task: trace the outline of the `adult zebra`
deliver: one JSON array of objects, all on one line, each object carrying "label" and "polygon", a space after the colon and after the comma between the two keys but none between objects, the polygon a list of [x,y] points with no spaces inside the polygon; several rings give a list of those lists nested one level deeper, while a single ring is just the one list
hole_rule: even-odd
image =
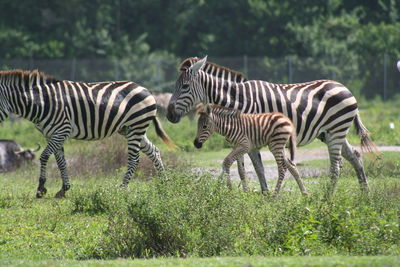
[{"label": "adult zebra", "polygon": [[[356,100],[349,90],[337,81],[321,80],[295,84],[275,84],[263,81],[249,80],[240,73],[207,61],[207,56],[201,60],[197,58],[188,58],[181,63],[179,68],[180,74],[176,82],[176,87],[169,104],[167,117],[172,123],[177,123],[182,115],[199,102],[217,104],[223,106],[240,110],[245,113],[281,112],[291,119],[296,127],[298,146],[303,146],[318,138],[327,144],[330,158],[330,176],[335,184],[339,174],[339,167],[342,155],[352,164],[356,171],[361,188],[367,189],[368,185],[360,155],[347,141],[346,136],[353,122],[361,139],[362,147],[371,152],[374,146],[368,135],[368,131],[361,121]],[[259,152],[255,150],[248,154],[253,163],[263,191],[267,189],[264,172]]]},{"label": "adult zebra", "polygon": [[44,186],[46,181],[46,167],[50,155],[54,153],[62,180],[62,187],[55,197],[63,197],[70,186],[66,168],[66,162],[64,157],[63,144],[69,138],[84,140],[100,140],[117,132],[125,136],[128,142],[128,167],[122,183],[123,187],[127,185],[138,164],[139,156],[139,150],[143,151],[153,162],[157,170],[161,172],[164,168],[158,148],[151,143],[146,136],[146,132],[150,123],[154,122],[157,134],[167,145],[173,146],[172,142],[163,130],[156,116],[156,107],[155,100],[148,90],[132,82],[123,81],[113,82],[102,82],[88,83],[59,80],[37,71],[26,71],[16,70],[0,72],[0,123],[11,113],[16,114],[33,122],[38,130],[47,138],[48,144],[40,156],[40,173],[37,197],[42,197],[47,191]]}]

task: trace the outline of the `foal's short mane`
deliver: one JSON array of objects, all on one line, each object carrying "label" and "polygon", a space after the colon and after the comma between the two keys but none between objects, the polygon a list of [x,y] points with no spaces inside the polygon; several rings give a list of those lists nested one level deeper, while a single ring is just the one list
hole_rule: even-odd
[{"label": "foal's short mane", "polygon": [[0,80],[6,80],[10,81],[11,80],[23,81],[29,84],[30,83],[32,82],[42,84],[58,82],[61,81],[51,76],[37,70],[29,71],[20,70],[16,69],[18,70],[0,71]]},{"label": "foal's short mane", "polygon": [[[214,76],[221,78],[228,79],[228,75],[230,74],[231,76],[231,80],[234,82],[243,82],[248,80],[247,76],[246,75],[242,73],[219,65],[211,62],[206,61],[204,69],[203,70],[207,73]],[[179,71],[185,71],[195,63],[201,59],[196,57],[186,58],[179,66]],[[225,75],[225,77],[222,77],[223,72]],[[217,76],[217,72],[218,72],[218,76]]]},{"label": "foal's short mane", "polygon": [[[240,110],[235,109],[222,106],[215,104],[211,104],[212,113],[217,115],[218,116],[227,117],[231,117],[235,118],[240,116],[241,112]],[[200,109],[198,113],[199,114],[207,114],[206,110],[206,106],[203,105]]]}]

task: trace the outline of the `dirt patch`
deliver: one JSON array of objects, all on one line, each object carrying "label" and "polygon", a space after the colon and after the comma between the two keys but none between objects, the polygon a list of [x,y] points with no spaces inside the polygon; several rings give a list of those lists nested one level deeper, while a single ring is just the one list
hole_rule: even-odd
[{"label": "dirt patch", "polygon": [[[326,168],[312,168],[308,167],[303,163],[306,161],[328,159],[329,157],[328,151],[326,147],[319,147],[321,148],[305,149],[298,149],[296,152],[296,161],[301,177],[318,177],[322,175],[327,174],[329,170],[329,164],[328,162]],[[264,164],[265,175],[267,180],[277,179],[278,175],[277,167],[275,162],[272,163]],[[247,177],[251,180],[258,181],[258,179],[251,162],[250,158],[246,154],[245,159],[246,173]],[[274,161],[273,155],[268,151],[261,151],[261,156],[263,161]],[[396,151],[400,152],[400,146],[381,146],[377,148],[381,151]],[[235,162],[231,169],[231,175],[232,179],[240,180],[239,176],[236,163]],[[286,178],[291,176],[286,172]],[[356,149],[360,151],[360,147]],[[221,162],[222,165],[222,159]]]}]

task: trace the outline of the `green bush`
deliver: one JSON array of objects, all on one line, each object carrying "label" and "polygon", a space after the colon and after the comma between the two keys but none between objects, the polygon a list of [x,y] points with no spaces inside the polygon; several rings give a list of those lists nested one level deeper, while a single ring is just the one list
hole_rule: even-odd
[{"label": "green bush", "polygon": [[[360,193],[356,179],[343,177],[339,183],[333,198],[327,202],[325,198],[325,189],[323,180],[317,184],[306,184],[312,195],[307,198],[302,197],[293,180],[285,186],[290,190],[284,190],[276,199],[254,193],[244,193],[238,188],[228,189],[225,182],[208,175],[197,175],[189,171],[181,172],[170,171],[163,177],[159,177],[149,182],[133,182],[128,190],[106,190],[102,186],[73,198],[74,211],[89,214],[103,214],[108,216],[108,225],[99,243],[92,245],[85,254],[88,258],[145,258],[163,256],[194,256],[207,257],[211,256],[266,255],[377,255],[383,254],[394,255],[400,252],[399,247],[400,234],[398,217],[400,194],[400,186],[396,180],[387,180],[387,183],[378,183],[376,179],[371,181],[371,191],[368,196]],[[388,193],[388,187],[395,191]]]}]

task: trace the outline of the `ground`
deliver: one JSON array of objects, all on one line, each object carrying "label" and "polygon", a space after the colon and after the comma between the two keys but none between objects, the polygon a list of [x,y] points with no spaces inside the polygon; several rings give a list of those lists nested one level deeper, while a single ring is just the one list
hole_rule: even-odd
[{"label": "ground", "polygon": [[[323,174],[327,174],[329,170],[329,161],[328,163],[329,156],[327,148],[323,146],[324,147],[306,148],[297,149],[296,154],[296,161],[301,177],[318,177]],[[274,160],[273,156],[267,149],[261,150],[261,156],[264,164],[266,179],[269,180],[277,179],[278,175],[276,164]],[[248,178],[252,181],[258,181],[258,179],[250,160],[250,159],[246,154],[245,158],[246,174]],[[378,146],[379,151],[393,151],[400,152],[400,146]],[[232,179],[239,180],[239,176],[236,163],[235,162],[231,169],[231,175]],[[311,161],[316,161],[318,160],[322,160],[321,165],[322,167],[315,164],[310,164]],[[286,173],[286,178],[291,177],[289,172]],[[222,166],[223,157],[220,161]],[[361,152],[360,148],[357,149]]]}]

